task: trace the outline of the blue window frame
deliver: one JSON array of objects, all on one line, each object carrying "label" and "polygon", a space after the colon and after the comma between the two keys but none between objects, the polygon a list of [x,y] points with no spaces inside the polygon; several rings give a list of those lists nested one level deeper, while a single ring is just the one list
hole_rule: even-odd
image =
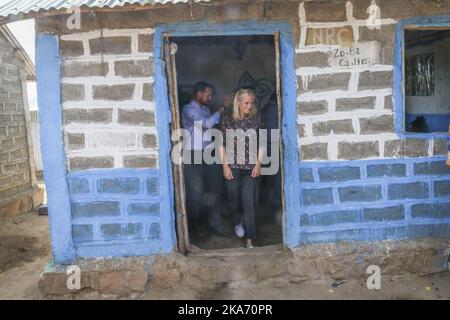
[{"label": "blue window frame", "polygon": [[399,21],[396,27],[396,33],[394,59],[394,86],[395,116],[395,121],[396,133],[402,138],[419,138],[426,139],[447,138],[447,133],[443,132],[431,133],[423,133],[407,132],[405,126],[405,92],[404,87],[405,83],[404,74],[404,66],[405,62],[404,58],[405,40],[404,42],[405,29],[437,28],[448,27],[450,30],[450,16],[420,17],[409,18]]}]

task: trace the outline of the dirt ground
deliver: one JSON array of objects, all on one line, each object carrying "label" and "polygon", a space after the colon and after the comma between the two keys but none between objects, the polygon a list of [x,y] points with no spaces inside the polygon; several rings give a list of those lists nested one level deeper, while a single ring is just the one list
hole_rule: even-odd
[{"label": "dirt ground", "polygon": [[417,276],[409,276],[402,279],[391,280],[382,278],[380,290],[368,290],[364,281],[351,280],[343,283],[334,283],[329,281],[295,284],[288,287],[279,287],[276,285],[264,289],[258,288],[243,288],[235,289],[226,287],[202,292],[196,292],[182,288],[178,288],[174,290],[160,291],[150,293],[145,295],[143,299],[174,299],[181,300],[185,299],[234,300],[254,300],[258,299],[267,300],[450,300],[450,272],[421,277]]},{"label": "dirt ground", "polygon": [[44,268],[50,260],[50,242],[48,222],[48,216],[40,216],[35,212],[31,212],[0,224],[0,299],[39,299],[41,296],[38,290],[37,285],[40,275]]},{"label": "dirt ground", "polygon": [[[186,288],[176,288],[176,290],[159,290],[146,293],[142,298],[147,299],[450,299],[450,271],[438,274],[423,276],[413,275],[401,278],[382,277],[381,290],[367,290],[364,281],[351,280],[347,282],[335,283],[331,281],[314,282],[314,283],[307,282],[284,287],[280,284],[274,283],[263,290],[259,288],[237,288],[221,287],[214,290],[196,291]],[[50,259],[48,216],[40,216],[35,212],[31,212],[0,224],[0,299],[43,299],[37,288],[38,278]]]}]

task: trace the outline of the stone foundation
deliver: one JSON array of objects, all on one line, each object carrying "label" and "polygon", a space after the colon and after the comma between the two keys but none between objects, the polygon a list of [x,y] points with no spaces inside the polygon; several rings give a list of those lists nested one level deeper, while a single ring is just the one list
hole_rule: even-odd
[{"label": "stone foundation", "polygon": [[42,293],[48,297],[73,298],[99,297],[104,298],[137,297],[148,291],[184,287],[196,290],[206,290],[224,286],[235,288],[240,287],[286,287],[293,283],[321,280],[347,280],[368,278],[366,271],[370,265],[380,266],[382,277],[397,277],[410,274],[422,275],[446,271],[449,267],[448,257],[450,248],[450,239],[421,239],[413,241],[385,241],[373,243],[365,242],[343,242],[335,244],[316,244],[303,246],[292,250],[283,250],[276,246],[255,249],[250,251],[243,249],[232,249],[213,251],[202,251],[186,256],[177,253],[148,257],[109,259],[81,260],[76,263],[81,268],[81,290],[75,291],[68,290],[66,285],[67,277],[65,267],[50,265],[41,276],[39,287]]},{"label": "stone foundation", "polygon": [[41,292],[46,295],[69,297],[73,295],[80,295],[84,297],[94,292],[114,298],[125,296],[132,296],[138,294],[142,294],[145,290],[148,281],[150,277],[151,261],[151,257],[140,257],[136,258],[99,259],[89,260],[81,260],[76,263],[80,268],[82,273],[81,280],[81,290],[69,290],[67,286],[67,267],[49,264],[42,274],[38,285]]}]

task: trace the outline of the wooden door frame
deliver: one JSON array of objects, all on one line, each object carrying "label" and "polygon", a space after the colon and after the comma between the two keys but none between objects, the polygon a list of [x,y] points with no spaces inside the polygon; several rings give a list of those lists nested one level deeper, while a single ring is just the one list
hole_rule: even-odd
[{"label": "wooden door frame", "polygon": [[[185,254],[190,251],[190,244],[188,228],[184,178],[183,165],[180,163],[172,165],[173,178],[175,198],[175,210],[176,216],[175,221],[176,225],[177,243],[179,252]],[[177,76],[175,55],[177,50],[176,45],[170,43],[170,39],[168,33],[163,33],[164,55],[166,70],[166,74],[168,86],[168,91],[170,103],[170,107],[172,118],[170,129],[171,136],[174,131],[181,129],[180,120],[179,103],[177,89]]]},{"label": "wooden door frame", "polygon": [[[277,55],[279,66],[277,73],[277,85],[280,91],[277,96],[281,104],[280,112],[283,117],[279,119],[280,123],[282,147],[281,156],[282,184],[283,210],[282,229],[284,246],[290,248],[296,247],[299,243],[300,205],[300,198],[297,193],[300,189],[296,116],[296,82],[294,58],[295,54],[292,38],[292,32],[289,22],[255,21],[244,21],[228,22],[219,24],[201,21],[159,25],[156,29],[154,36],[154,55],[156,68],[155,87],[156,105],[160,112],[170,113],[171,117],[166,116],[175,128],[173,122],[180,115],[178,109],[173,107],[174,96],[171,91],[166,72],[171,69],[164,62],[164,37],[170,38],[175,37],[216,36],[273,35],[276,43],[278,38],[280,51]],[[180,215],[185,217],[184,213],[179,211],[181,207],[180,201],[184,201],[184,188],[181,192],[180,182],[184,181],[180,169],[170,163],[171,174],[174,179],[170,178],[173,184],[170,195],[174,211],[173,216],[179,219]],[[189,250],[189,239],[186,226],[173,225],[177,232],[178,250],[186,254]],[[169,127],[167,133],[170,138],[172,131]],[[170,150],[167,159],[170,161]]]}]

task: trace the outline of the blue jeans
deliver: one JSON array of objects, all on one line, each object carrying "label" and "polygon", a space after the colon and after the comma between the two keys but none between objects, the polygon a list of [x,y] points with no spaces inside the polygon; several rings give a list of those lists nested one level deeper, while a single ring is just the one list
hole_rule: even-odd
[{"label": "blue jeans", "polygon": [[[260,182],[260,177],[254,178],[251,175],[253,170],[231,169],[234,179],[232,180],[227,180],[227,184],[228,198],[230,202],[231,209],[233,210],[235,224],[243,224],[244,226],[247,239],[256,240],[256,225],[255,221],[258,202]],[[240,209],[242,208],[243,210],[243,217]]]}]

